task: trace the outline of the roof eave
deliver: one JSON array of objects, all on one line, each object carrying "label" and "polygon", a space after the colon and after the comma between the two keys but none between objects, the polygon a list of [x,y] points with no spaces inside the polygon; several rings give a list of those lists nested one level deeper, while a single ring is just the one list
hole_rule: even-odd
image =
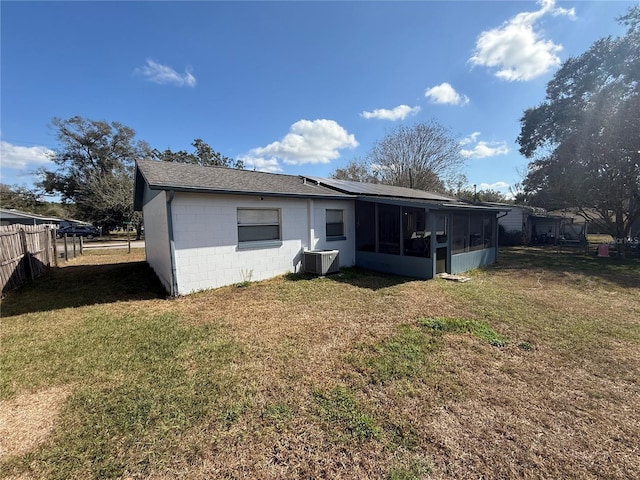
[{"label": "roof eave", "polygon": [[217,194],[274,197],[308,198],[309,199],[353,199],[358,198],[354,195],[342,194],[338,195],[326,193],[299,193],[283,192],[261,191],[254,191],[227,189],[214,189],[172,185],[158,184],[153,185],[148,184],[150,190],[172,190],[176,192],[191,193]]}]

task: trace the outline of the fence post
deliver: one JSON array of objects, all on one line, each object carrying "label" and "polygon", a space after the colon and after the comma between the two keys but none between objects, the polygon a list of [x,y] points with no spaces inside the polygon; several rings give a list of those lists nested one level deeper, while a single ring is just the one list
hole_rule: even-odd
[{"label": "fence post", "polygon": [[83,238],[81,235],[79,238],[79,252],[82,257],[83,254]]},{"label": "fence post", "polygon": [[50,267],[52,263],[51,258],[51,239],[49,227],[45,225],[44,236],[44,253],[43,257],[44,261],[43,263],[48,267]]},{"label": "fence post", "polygon": [[32,283],[35,279],[31,261],[31,256],[29,252],[28,245],[26,238],[26,234],[25,230],[21,228],[19,231],[23,249],[23,256],[25,263],[25,269],[27,270],[28,276]]},{"label": "fence post", "polygon": [[58,267],[58,258],[57,245],[56,230],[51,228],[50,233],[51,239],[53,247],[54,265],[54,266]]},{"label": "fence post", "polygon": [[64,240],[64,257],[66,263],[68,260],[68,238],[66,233],[65,232],[63,236]]},{"label": "fence post", "polygon": [[76,241],[77,237],[76,234],[73,234],[72,236],[73,252],[73,256],[74,260],[77,256],[77,252],[76,249],[77,249],[76,245]]}]

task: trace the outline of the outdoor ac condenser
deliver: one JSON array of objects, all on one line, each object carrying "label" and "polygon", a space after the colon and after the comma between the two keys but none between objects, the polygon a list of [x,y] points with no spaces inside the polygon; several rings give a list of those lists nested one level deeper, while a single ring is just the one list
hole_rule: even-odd
[{"label": "outdoor ac condenser", "polygon": [[331,273],[335,273],[339,271],[339,250],[313,250],[311,251],[305,251],[303,255],[303,268],[304,272],[323,276]]}]

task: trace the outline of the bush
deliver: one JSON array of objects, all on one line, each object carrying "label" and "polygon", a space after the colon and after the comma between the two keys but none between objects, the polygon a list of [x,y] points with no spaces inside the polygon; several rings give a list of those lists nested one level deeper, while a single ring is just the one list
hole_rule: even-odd
[{"label": "bush", "polygon": [[526,244],[526,239],[523,232],[513,231],[506,231],[502,225],[498,225],[498,240],[499,246],[517,246]]}]

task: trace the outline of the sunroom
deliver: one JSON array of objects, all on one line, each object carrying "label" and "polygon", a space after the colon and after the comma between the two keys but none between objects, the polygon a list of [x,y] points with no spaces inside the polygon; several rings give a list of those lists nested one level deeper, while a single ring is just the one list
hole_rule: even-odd
[{"label": "sunroom", "polygon": [[457,203],[429,203],[400,199],[385,199],[360,197],[355,204],[356,238],[356,264],[364,268],[401,275],[429,279],[440,273],[460,273],[494,263],[497,256],[497,222],[496,217],[500,210]]}]

